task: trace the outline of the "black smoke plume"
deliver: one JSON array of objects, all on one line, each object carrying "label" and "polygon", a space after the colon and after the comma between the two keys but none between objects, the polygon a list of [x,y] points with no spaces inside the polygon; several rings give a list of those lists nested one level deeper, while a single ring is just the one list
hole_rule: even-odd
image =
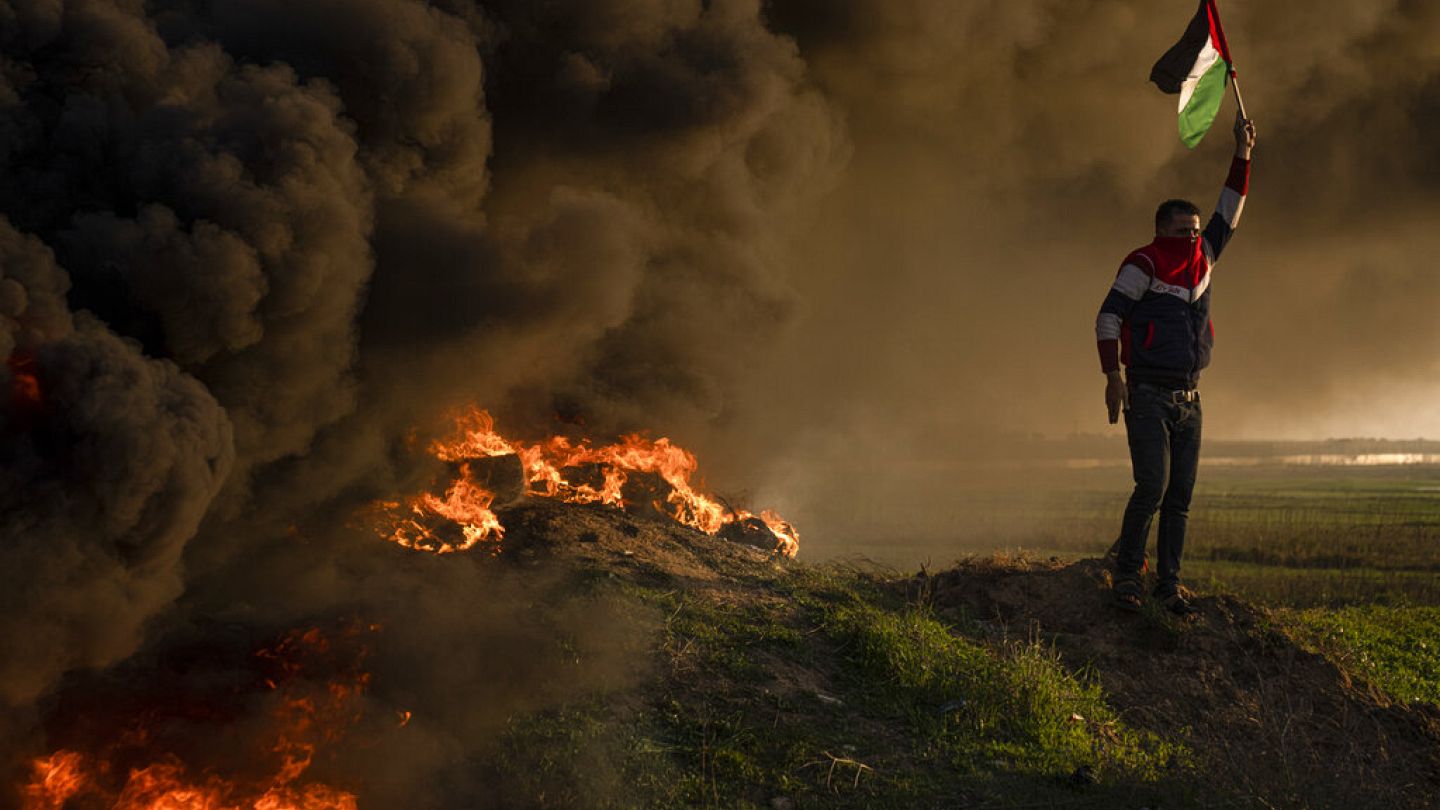
[{"label": "black smoke plume", "polygon": [[[491,408],[518,434],[550,429],[558,416],[602,438],[642,428],[659,434],[734,420],[756,357],[781,336],[795,309],[788,230],[835,181],[849,151],[839,116],[813,86],[794,41],[771,30],[758,2],[529,2],[8,0],[0,3],[0,354],[7,356],[5,426],[0,435],[0,568],[4,591],[0,693],[20,756],[42,753],[46,718],[66,717],[87,693],[145,681],[214,632],[251,642],[285,628],[356,614],[387,627],[376,671],[411,673],[406,701],[440,718],[416,723],[426,751],[444,762],[468,755],[513,710],[555,697],[536,683],[566,684],[549,652],[561,626],[570,646],[594,651],[602,681],[620,620],[556,594],[538,615],[531,605],[544,576],[523,585],[465,563],[394,565],[393,549],[347,525],[356,507],[411,481],[416,432],[440,431],[445,410],[470,401]],[[227,681],[230,663],[184,654],[196,683]],[[400,795],[434,765],[419,761],[376,789]]]}]

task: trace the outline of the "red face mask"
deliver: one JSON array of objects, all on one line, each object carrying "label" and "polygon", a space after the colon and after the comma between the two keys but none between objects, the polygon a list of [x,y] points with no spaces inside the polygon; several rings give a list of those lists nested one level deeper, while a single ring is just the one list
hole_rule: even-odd
[{"label": "red face mask", "polygon": [[1182,237],[1157,236],[1152,243],[1155,249],[1154,253],[1159,260],[1156,270],[1158,276],[1172,278],[1180,274],[1183,269],[1197,270],[1201,259],[1200,242],[1198,237],[1180,236]]},{"label": "red face mask", "polygon": [[1196,251],[1199,241],[1199,237],[1185,236],[1155,236],[1153,244],[1163,252],[1173,255],[1183,255],[1187,257]]}]

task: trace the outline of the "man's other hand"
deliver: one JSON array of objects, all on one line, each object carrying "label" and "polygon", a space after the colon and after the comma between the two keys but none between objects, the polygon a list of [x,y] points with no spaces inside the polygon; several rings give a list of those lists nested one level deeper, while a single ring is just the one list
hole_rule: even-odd
[{"label": "man's other hand", "polygon": [[1108,411],[1110,424],[1116,424],[1123,409],[1128,407],[1128,391],[1120,371],[1107,372],[1107,381],[1105,399]]},{"label": "man's other hand", "polygon": [[1256,140],[1256,132],[1253,120],[1244,118],[1237,112],[1234,128],[1234,132],[1236,143],[1236,156],[1248,160]]}]

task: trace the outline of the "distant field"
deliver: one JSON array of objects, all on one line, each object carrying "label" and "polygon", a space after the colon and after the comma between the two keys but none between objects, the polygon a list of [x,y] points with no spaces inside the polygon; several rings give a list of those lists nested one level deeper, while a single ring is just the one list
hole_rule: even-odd
[{"label": "distant field", "polygon": [[[1370,604],[1440,606],[1440,465],[1344,466],[1202,467],[1192,507],[1186,553],[1185,580],[1210,590],[1228,590],[1273,606],[1304,608]],[[909,537],[902,533],[871,542],[848,543],[843,550],[904,569],[928,560],[935,566],[968,552],[995,549],[1020,549],[1063,556],[1097,556],[1114,540],[1130,487],[1128,468],[1109,468],[1037,472],[1021,485],[1013,478],[958,490],[942,507],[952,511],[953,539],[941,540],[933,529]],[[1154,551],[1153,529],[1148,551]]]},{"label": "distant field", "polygon": [[[1272,605],[1307,607],[1376,603],[1440,605],[1440,466],[1203,468],[1192,510],[1186,553],[1187,580],[1213,589],[1231,590]],[[1055,493],[1051,527],[1038,530],[1027,545],[1083,555],[1094,553],[1093,537],[1113,537],[1128,493],[1128,482],[1122,478],[1098,487]]]}]

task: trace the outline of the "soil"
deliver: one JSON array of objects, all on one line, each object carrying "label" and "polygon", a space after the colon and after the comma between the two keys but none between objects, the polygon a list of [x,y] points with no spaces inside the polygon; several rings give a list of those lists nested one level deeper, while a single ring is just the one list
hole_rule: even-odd
[{"label": "soil", "polygon": [[1111,594],[1111,574],[1105,562],[991,558],[966,561],[951,570],[896,582],[913,597],[928,600],[942,616],[979,620],[1002,635],[1049,640],[1069,666],[1090,670],[1127,723],[1188,744],[1199,757],[1204,781],[1255,796],[1286,796],[1295,806],[1430,807],[1440,801],[1440,709],[1429,704],[1399,705],[1366,684],[1354,681],[1324,657],[1297,647],[1266,610],[1229,596],[1188,595],[1199,614],[1189,623],[1172,616],[1149,599],[1139,613],[1118,609]]}]

